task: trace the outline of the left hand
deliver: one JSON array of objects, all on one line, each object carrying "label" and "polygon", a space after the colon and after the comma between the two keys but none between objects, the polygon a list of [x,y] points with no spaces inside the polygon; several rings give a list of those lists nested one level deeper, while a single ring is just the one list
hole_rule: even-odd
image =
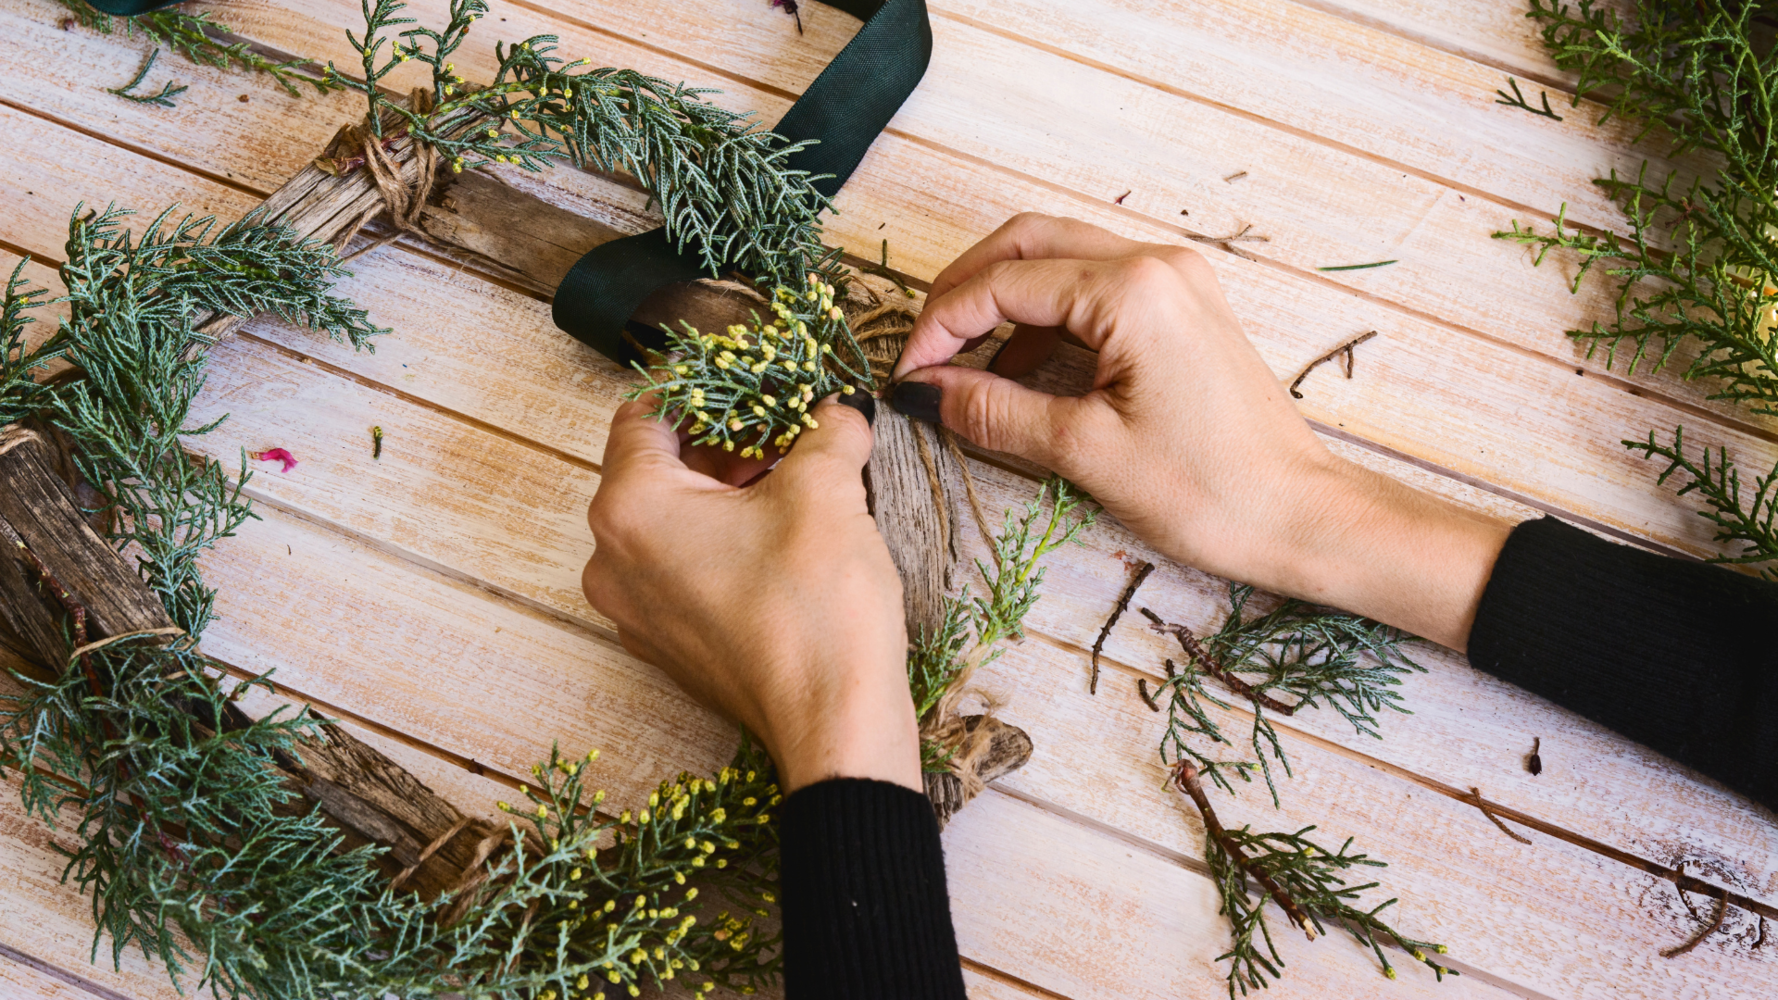
[{"label": "left hand", "polygon": [[788,456],[748,486],[730,484],[758,470],[724,468],[703,449],[686,449],[670,426],[649,416],[649,400],[626,404],[616,412],[606,447],[601,483],[588,512],[597,547],[582,576],[590,604],[615,622],[624,647],[661,668],[694,697],[744,726],[773,754],[785,793],[832,776],[874,778],[921,789],[918,730],[906,676],[906,637],[900,580],[868,509],[860,471],[871,453],[872,431],[862,411],[829,399],[811,411],[818,426],[802,434]]}]

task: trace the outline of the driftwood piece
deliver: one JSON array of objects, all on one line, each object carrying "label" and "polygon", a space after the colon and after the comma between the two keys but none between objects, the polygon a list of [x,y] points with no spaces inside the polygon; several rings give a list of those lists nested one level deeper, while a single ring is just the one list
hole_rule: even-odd
[{"label": "driftwood piece", "polygon": [[0,559],[0,617],[25,648],[19,651],[46,665],[65,664],[70,652],[62,624],[63,616],[42,601],[42,584],[26,553],[42,561],[88,610],[88,641],[128,632],[168,627],[172,624],[160,602],[85,520],[69,488],[54,471],[52,450],[44,436],[16,424],[0,429]]},{"label": "driftwood piece", "polygon": [[[0,562],[0,615],[17,638],[9,644],[26,659],[50,672],[63,670],[70,656],[63,627],[68,615],[43,586],[39,572],[18,552],[20,541],[86,611],[88,641],[144,630],[169,628],[173,623],[159,600],[103,539],[87,524],[68,487],[53,470],[49,445],[36,432],[14,425],[0,430],[0,537],[6,541]],[[369,842],[390,848],[382,860],[387,875],[429,899],[454,886],[485,857],[486,839],[497,834],[491,825],[472,821],[381,753],[337,726],[327,726],[305,742],[283,769],[291,782],[348,836],[347,847]]]},{"label": "driftwood piece", "polygon": [[[967,740],[986,740],[986,749],[976,757],[972,766],[981,785],[986,785],[1023,766],[1033,753],[1033,743],[1027,733],[990,715],[967,716],[963,721]],[[941,828],[972,798],[962,777],[951,771],[924,773],[924,785]]]}]

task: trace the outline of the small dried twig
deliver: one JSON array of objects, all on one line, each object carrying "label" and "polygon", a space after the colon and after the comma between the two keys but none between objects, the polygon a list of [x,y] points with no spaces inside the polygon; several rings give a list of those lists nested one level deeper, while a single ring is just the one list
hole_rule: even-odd
[{"label": "small dried twig", "polygon": [[379,425],[371,427],[371,434],[373,442],[373,460],[380,460],[384,435],[383,429]]},{"label": "small dried twig", "polygon": [[1151,629],[1159,634],[1175,636],[1184,651],[1206,673],[1218,680],[1232,691],[1254,703],[1284,716],[1291,716],[1297,707],[1256,691],[1245,681],[1226,670],[1222,664],[1211,656],[1187,627],[1166,622],[1147,608],[1141,608],[1140,612],[1151,621]]},{"label": "small dried twig", "polygon": [[1298,399],[1305,397],[1297,390],[1311,372],[1321,365],[1330,361],[1343,353],[1345,358],[1345,376],[1349,381],[1353,376],[1355,357],[1355,347],[1377,336],[1377,331],[1373,330],[1365,333],[1342,344],[1332,350],[1308,363],[1295,378],[1288,389],[1292,397]]},{"label": "small dried twig", "polygon": [[1239,256],[1248,257],[1232,244],[1246,242],[1269,242],[1269,237],[1262,235],[1249,235],[1253,227],[1250,223],[1244,226],[1238,231],[1229,235],[1219,237],[1199,236],[1189,237],[1195,241],[1220,247],[1224,251]]},{"label": "small dried twig", "polygon": [[1104,624],[1092,648],[1091,660],[1092,668],[1089,693],[1095,695],[1100,674],[1100,660],[1103,646],[1110,632],[1127,608],[1135,593],[1154,569],[1154,564],[1144,561],[1132,581],[1122,594],[1116,606]]},{"label": "small dried twig", "polygon": [[1160,705],[1156,702],[1148,689],[1145,678],[1138,678],[1137,683],[1138,692],[1145,704],[1154,712],[1159,713],[1161,709]]},{"label": "small dried twig", "polygon": [[1526,770],[1534,776],[1539,775],[1543,767],[1540,755],[1540,738],[1534,736],[1534,747],[1526,761]]},{"label": "small dried twig", "polygon": [[1479,788],[1472,787],[1470,796],[1465,799],[1476,807],[1504,833],[1514,840],[1527,845],[1533,844],[1531,840],[1510,829],[1486,804],[1480,795]]},{"label": "small dried twig", "polygon": [[[1696,910],[1691,903],[1688,895],[1683,885],[1676,881],[1675,886],[1676,892],[1682,903],[1694,919],[1700,921],[1704,919]],[[1683,878],[1686,861],[1682,859],[1675,866],[1675,873]]]},{"label": "small dried twig", "polygon": [[1118,196],[1114,199],[1114,203],[1121,206],[1126,198],[1134,191],[1131,189]]},{"label": "small dried twig", "polygon": [[1725,892],[1717,897],[1717,906],[1710,922],[1703,930],[1681,945],[1662,950],[1660,954],[1669,959],[1681,956],[1690,952],[1721,927],[1729,906],[1727,893]]},{"label": "small dried twig", "polygon": [[1255,866],[1222,826],[1200,783],[1198,768],[1188,759],[1177,765],[1174,775],[1174,784],[1190,798],[1199,811],[1208,832],[1245,873],[1261,885],[1292,921],[1302,929],[1310,941],[1318,936],[1309,917],[1277,882]]},{"label": "small dried twig", "polygon": [[1248,171],[1241,171],[1223,178],[1226,183],[1232,183],[1248,176]]}]

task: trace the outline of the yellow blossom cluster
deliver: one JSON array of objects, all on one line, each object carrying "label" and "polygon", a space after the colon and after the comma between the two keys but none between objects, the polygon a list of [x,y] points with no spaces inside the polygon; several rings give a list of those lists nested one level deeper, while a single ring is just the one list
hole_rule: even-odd
[{"label": "yellow blossom cluster", "polygon": [[659,413],[687,423],[697,445],[718,446],[747,458],[763,458],[768,445],[783,455],[804,431],[820,426],[810,410],[816,401],[836,391],[849,395],[858,391],[847,378],[862,382],[869,378],[836,354],[835,343],[845,346],[848,354],[857,354],[843,310],[835,302],[836,288],[812,272],[803,291],[777,286],[770,301],[771,320],[731,325],[721,332],[702,332],[685,323],[681,332],[668,331],[667,363],[645,371],[649,381],[632,395],[657,394]]}]

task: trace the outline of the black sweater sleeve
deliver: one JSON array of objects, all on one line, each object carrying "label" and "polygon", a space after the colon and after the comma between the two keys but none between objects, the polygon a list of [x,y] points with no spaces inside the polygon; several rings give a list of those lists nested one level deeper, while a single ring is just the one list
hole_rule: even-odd
[{"label": "black sweater sleeve", "polygon": [[938,825],[927,796],[895,784],[863,779],[833,779],[802,788],[785,800],[781,813],[780,854],[786,1000],[966,1000],[950,911]]},{"label": "black sweater sleeve", "polygon": [[1778,585],[1719,567],[1659,556],[1601,539],[1550,517],[1520,524],[1509,537],[1482,596],[1468,646],[1471,664],[1597,721],[1772,808],[1778,808]]}]

